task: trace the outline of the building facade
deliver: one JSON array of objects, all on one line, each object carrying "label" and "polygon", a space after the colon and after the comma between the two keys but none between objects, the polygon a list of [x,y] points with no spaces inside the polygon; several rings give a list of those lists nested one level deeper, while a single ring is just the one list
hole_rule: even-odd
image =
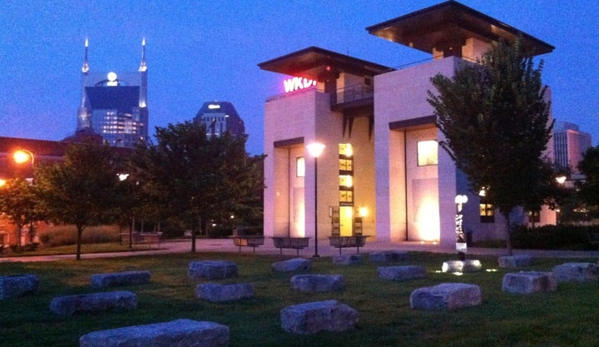
[{"label": "building facade", "polygon": [[[429,79],[437,74],[452,76],[464,60],[473,61],[500,39],[513,43],[520,31],[452,0],[366,28],[370,34],[429,53],[433,58],[425,63],[398,70],[315,47],[311,47],[259,64],[263,70],[292,76],[285,86],[288,93],[268,99],[265,105],[265,174],[264,233],[268,236],[300,236],[326,238],[331,235],[349,235],[361,233],[375,240],[429,242],[448,247],[456,244],[456,194],[469,196],[464,207],[464,228],[475,240],[504,238],[504,222],[493,206],[469,191],[467,177],[456,169],[455,164],[446,152],[438,149],[438,141],[443,140],[443,135],[435,126],[434,110],[427,101],[427,92],[434,89]],[[525,49],[538,54],[550,53],[553,47],[527,34],[523,34]],[[313,142],[326,145],[318,159],[311,157],[305,147]],[[542,224],[555,221],[555,213],[542,211]]]},{"label": "building facade", "polygon": [[78,111],[77,126],[77,132],[91,132],[101,135],[110,146],[125,147],[133,147],[139,142],[148,140],[148,118],[147,95],[148,81],[147,77],[148,71],[145,55],[145,38],[142,42],[142,53],[140,66],[137,73],[118,73],[113,72],[103,73],[92,73],[88,61],[88,41],[85,42],[85,52],[81,75],[81,98]]},{"label": "building facade", "polygon": [[232,103],[224,101],[215,101],[211,102],[205,102],[192,121],[195,123],[204,125],[209,136],[219,136],[227,132],[234,136],[238,136],[245,135],[245,128],[244,123],[238,114]]},{"label": "building facade", "polygon": [[562,167],[571,169],[574,174],[579,173],[577,167],[578,163],[582,160],[585,151],[592,146],[591,134],[580,131],[578,125],[568,122],[559,121],[555,123],[553,130],[554,160],[556,164]]}]

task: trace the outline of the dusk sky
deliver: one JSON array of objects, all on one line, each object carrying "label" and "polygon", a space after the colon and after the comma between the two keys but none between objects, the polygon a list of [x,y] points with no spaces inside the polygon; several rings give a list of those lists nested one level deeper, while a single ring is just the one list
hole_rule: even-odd
[{"label": "dusk sky", "polygon": [[[53,140],[61,140],[75,132],[77,110],[80,97],[80,77],[85,39],[89,39],[89,72],[136,72],[140,63],[142,38],[146,38],[146,56],[148,68],[148,104],[151,134],[155,127],[191,120],[205,101],[218,100],[233,103],[244,122],[249,136],[247,150],[253,154],[263,153],[263,128],[264,102],[268,97],[283,93],[283,75],[260,70],[257,64],[311,46],[315,46],[394,68],[428,59],[431,55],[367,34],[366,27],[442,2],[438,0],[336,0],[193,1],[93,0],[80,1],[30,0],[3,0],[0,12],[0,70],[4,76],[0,81],[0,136]],[[554,52],[537,57],[536,62],[544,60],[543,81],[552,88],[554,118],[578,124],[582,131],[591,133],[593,146],[598,144],[599,136],[599,0],[539,0],[517,1],[461,0],[459,2],[555,46]]]}]

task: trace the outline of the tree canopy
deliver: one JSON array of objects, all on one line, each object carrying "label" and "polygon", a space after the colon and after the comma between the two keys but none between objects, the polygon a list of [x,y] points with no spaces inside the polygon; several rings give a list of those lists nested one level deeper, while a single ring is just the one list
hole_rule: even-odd
[{"label": "tree canopy", "polygon": [[586,150],[583,155],[583,159],[578,163],[578,169],[584,176],[584,181],[580,182],[579,188],[580,186],[579,195],[582,201],[589,206],[595,208],[599,207],[599,146],[595,147],[591,147]]},{"label": "tree canopy", "polygon": [[255,203],[257,189],[263,189],[263,179],[259,169],[263,156],[249,157],[245,152],[246,136],[235,136],[225,133],[220,136],[208,136],[204,126],[191,122],[186,122],[156,128],[156,142],[139,148],[132,157],[140,183],[152,198],[160,202],[162,214],[192,230],[192,252],[195,252],[195,236],[201,225],[201,221],[217,220],[221,222],[231,218],[249,217],[254,213],[259,212]]},{"label": "tree canopy", "polygon": [[509,231],[509,214],[516,206],[538,206],[545,202],[543,189],[547,188],[546,183],[554,178],[544,155],[550,138],[553,124],[550,118],[550,104],[546,96],[547,87],[543,85],[541,78],[543,61],[536,67],[531,56],[525,54],[520,37],[513,45],[502,41],[495,45],[475,63],[463,62],[451,78],[438,74],[431,80],[438,93],[428,92],[428,101],[433,106],[437,120],[437,126],[445,137],[438,142],[455,161],[457,168],[468,176],[471,191],[478,192],[483,188],[486,193],[486,201],[498,208],[506,220],[508,232],[507,239],[508,252],[512,252]]},{"label": "tree canopy", "polygon": [[77,248],[76,259],[80,260],[81,250],[81,236],[86,227],[110,221],[114,218],[117,209],[118,197],[118,189],[117,162],[114,151],[107,145],[85,144],[72,144],[67,150],[64,162],[48,166],[42,166],[36,173],[35,187],[40,199],[41,206],[48,217],[54,220],[75,225],[77,229]]}]

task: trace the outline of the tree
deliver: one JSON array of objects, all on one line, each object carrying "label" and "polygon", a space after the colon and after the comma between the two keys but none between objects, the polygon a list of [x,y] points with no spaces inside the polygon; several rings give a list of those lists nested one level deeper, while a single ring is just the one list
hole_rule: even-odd
[{"label": "tree", "polygon": [[599,146],[595,147],[591,147],[586,150],[583,155],[583,159],[579,162],[577,167],[581,174],[585,176],[584,181],[578,182],[579,190],[578,194],[581,200],[590,207],[599,208]]},{"label": "tree", "polygon": [[10,221],[14,224],[16,228],[17,246],[21,246],[21,236],[23,227],[29,224],[31,226],[30,231],[30,237],[33,238],[33,223],[39,218],[39,212],[37,208],[37,200],[31,184],[24,179],[18,178],[8,180],[1,188],[0,197],[0,212],[6,213]]},{"label": "tree", "polygon": [[75,224],[77,231],[77,242],[76,259],[80,261],[82,232],[88,226],[112,221],[117,211],[117,187],[119,180],[117,174],[117,168],[114,151],[107,145],[97,145],[89,143],[73,144],[67,149],[64,162],[48,166],[42,166],[37,173],[35,186],[44,210],[49,218],[66,223]]},{"label": "tree", "polygon": [[196,251],[196,235],[201,228],[202,223],[214,219],[222,221],[232,215],[237,216],[247,215],[251,212],[257,187],[262,187],[263,181],[258,169],[262,156],[248,157],[245,152],[246,136],[235,137],[226,132],[219,137],[207,135],[205,127],[191,122],[174,124],[169,124],[166,128],[157,127],[155,137],[157,142],[138,149],[132,158],[144,187],[152,197],[161,203],[163,213],[168,214],[169,218],[192,230],[192,252]]},{"label": "tree", "polygon": [[474,192],[486,190],[486,201],[498,208],[506,222],[506,241],[508,253],[512,255],[509,215],[516,206],[534,206],[542,204],[545,200],[540,188],[546,182],[552,178],[551,170],[547,170],[547,160],[543,156],[550,138],[553,124],[550,120],[550,103],[545,99],[546,87],[541,82],[542,61],[536,69],[532,57],[524,51],[521,38],[511,45],[501,41],[495,45],[474,64],[464,62],[451,78],[438,74],[430,80],[439,94],[428,93],[428,101],[434,108],[438,127],[446,138],[438,143],[446,150],[456,163],[457,168],[468,176],[470,189]]}]

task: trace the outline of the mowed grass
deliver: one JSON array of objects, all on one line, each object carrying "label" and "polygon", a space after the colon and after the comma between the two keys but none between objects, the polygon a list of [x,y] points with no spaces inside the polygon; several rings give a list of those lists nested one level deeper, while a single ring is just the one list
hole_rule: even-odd
[{"label": "mowed grass", "polygon": [[[344,292],[306,294],[293,291],[290,286],[291,273],[276,273],[271,270],[271,263],[292,257],[229,253],[198,253],[190,254],[128,257],[107,259],[29,263],[0,263],[0,275],[36,274],[40,279],[41,287],[38,295],[0,301],[0,346],[78,346],[79,337],[90,332],[106,329],[169,321],[181,318],[216,322],[230,327],[231,346],[325,346],[329,347],[378,346],[599,346],[597,316],[599,309],[599,283],[560,283],[556,292],[519,295],[502,292],[501,285],[506,269],[489,272],[485,271],[458,276],[438,272],[444,260],[451,260],[454,256],[428,253],[411,253],[408,264],[426,266],[427,278],[403,282],[380,281],[376,272],[378,265],[370,263],[366,255],[364,264],[357,266],[342,266],[333,264],[330,258],[313,259],[312,273],[343,275],[348,283]],[[90,284],[90,275],[98,273],[148,269],[152,274],[151,284],[110,288],[104,290],[128,290],[138,294],[137,310],[77,314],[70,317],[59,317],[49,311],[50,302],[56,296],[98,292]],[[359,321],[355,330],[341,333],[325,332],[307,336],[286,333],[280,327],[280,310],[286,306],[335,298],[359,311]],[[209,303],[195,298],[195,283],[186,276],[190,260],[230,260],[238,263],[239,277],[215,282],[224,283],[250,282],[254,285],[255,297],[244,301],[225,303]],[[449,312],[428,312],[411,310],[409,300],[410,293],[418,288],[444,282],[462,282],[482,286],[483,305]],[[554,266],[569,261],[593,261],[597,260],[539,259],[527,270],[548,271]],[[497,258],[479,257],[485,269],[496,268]]]}]

